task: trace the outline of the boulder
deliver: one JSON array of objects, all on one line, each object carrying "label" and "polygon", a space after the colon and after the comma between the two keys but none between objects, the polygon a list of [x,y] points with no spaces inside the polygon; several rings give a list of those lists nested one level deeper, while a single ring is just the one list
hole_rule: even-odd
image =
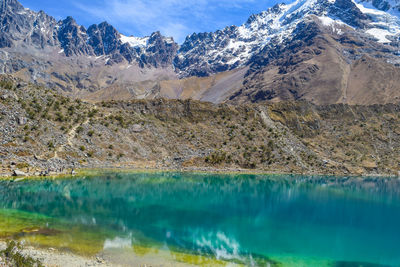
[{"label": "boulder", "polygon": [[18,124],[20,125],[24,125],[28,122],[27,121],[26,117],[21,117],[23,116],[19,117],[18,118]]},{"label": "boulder", "polygon": [[135,133],[139,133],[143,131],[144,130],[141,125],[137,124],[136,124],[131,127],[131,131]]},{"label": "boulder", "polygon": [[49,171],[44,170],[40,172],[40,176],[49,176]]},{"label": "boulder", "polygon": [[9,99],[12,99],[18,101],[19,98],[18,97],[15,93],[11,93],[9,94],[4,94],[0,96],[0,99],[5,101]]},{"label": "boulder", "polygon": [[27,176],[27,174],[19,170],[14,170],[13,172],[13,176]]}]

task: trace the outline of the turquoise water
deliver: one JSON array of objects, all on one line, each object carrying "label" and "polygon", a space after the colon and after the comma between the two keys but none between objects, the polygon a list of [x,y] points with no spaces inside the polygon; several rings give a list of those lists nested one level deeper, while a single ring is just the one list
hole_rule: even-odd
[{"label": "turquoise water", "polygon": [[328,177],[239,175],[226,175],[179,173],[133,173],[129,174],[106,174],[91,178],[22,181],[18,182],[1,181],[0,187],[0,237],[19,239],[45,246],[56,246],[76,252],[96,253],[108,249],[153,248],[163,251],[170,251],[255,266],[273,265],[282,266],[400,266],[400,180],[371,178],[366,180]]}]

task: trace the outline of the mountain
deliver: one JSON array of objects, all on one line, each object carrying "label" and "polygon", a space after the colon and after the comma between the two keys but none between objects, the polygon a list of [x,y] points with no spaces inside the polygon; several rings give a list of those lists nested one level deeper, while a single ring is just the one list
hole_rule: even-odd
[{"label": "mountain", "polygon": [[[75,20],[71,17],[58,21],[42,12],[35,12],[25,8],[16,0],[0,0],[0,27],[2,33],[0,39],[0,72],[5,73],[13,73],[17,76],[29,81],[36,82],[73,95],[78,95],[82,92],[90,92],[105,88],[116,83],[127,86],[149,80],[156,81],[175,76],[172,65],[178,46],[171,38],[162,36],[158,31],[144,38],[127,37],[122,35],[111,25],[106,22],[91,26],[87,29],[77,24]],[[135,90],[136,96],[139,90]]]},{"label": "mountain", "polygon": [[143,38],[136,38],[137,42],[142,42],[144,45],[136,45],[131,42],[134,37],[126,37],[122,35],[111,25],[106,22],[97,25],[93,25],[86,29],[82,26],[78,25],[74,19],[70,17],[58,22],[53,18],[49,16],[42,11],[36,12],[26,9],[16,0],[1,0],[1,10],[0,8],[2,37],[1,48],[9,47],[28,46],[32,46],[36,48],[54,47],[58,47],[62,49],[59,53],[63,53],[68,57],[76,55],[99,56],[108,56],[110,60],[119,63],[124,59],[130,62],[136,62],[141,64],[142,66],[149,65],[156,67],[170,65],[178,47],[171,38],[167,38],[163,36],[158,32],[154,33],[149,37]]},{"label": "mountain", "polygon": [[290,40],[292,34],[298,24],[306,19],[311,15],[322,16],[327,19],[333,17],[346,23],[350,26],[362,28],[366,25],[362,22],[368,18],[360,11],[355,6],[351,1],[341,0],[331,2],[327,0],[315,0],[299,1],[299,0],[290,5],[278,4],[264,12],[250,17],[246,23],[239,27],[233,26],[214,33],[196,34],[187,37],[179,52],[176,63],[183,76],[199,75],[203,75],[235,68],[239,66],[247,65],[253,56],[259,53],[265,45],[275,45],[285,41]]},{"label": "mountain", "polygon": [[92,101],[138,98],[172,98],[185,99],[189,98],[218,103],[223,102],[241,103],[249,102],[293,100],[306,100],[319,104],[343,103],[356,104],[370,104],[398,102],[400,95],[399,55],[400,23],[397,1],[307,0],[297,0],[290,4],[279,4],[259,14],[253,14],[242,26],[232,26],[210,33],[195,33],[188,36],[180,46],[170,37],[164,37],[158,31],[146,37],[125,36],[106,22],[86,28],[77,24],[72,17],[57,21],[43,12],[35,12],[25,8],[16,0],[0,0],[0,25],[2,33],[0,37],[0,72],[11,73],[20,78],[45,85],[69,95]]}]

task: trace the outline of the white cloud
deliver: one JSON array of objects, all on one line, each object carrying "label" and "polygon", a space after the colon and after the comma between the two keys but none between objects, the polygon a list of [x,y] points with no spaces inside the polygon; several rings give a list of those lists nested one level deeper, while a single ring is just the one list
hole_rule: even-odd
[{"label": "white cloud", "polygon": [[227,19],[223,15],[225,9],[241,9],[245,4],[257,3],[257,0],[156,0],[110,0],[106,1],[102,0],[96,4],[84,4],[80,1],[73,4],[89,15],[101,20],[106,20],[112,24],[118,25],[118,29],[125,34],[135,32],[141,35],[148,35],[154,31],[159,30],[166,35],[172,36],[179,41],[183,41],[184,37],[189,33],[195,32],[199,28],[208,28],[204,26],[212,25],[217,28],[223,23],[227,23]]}]

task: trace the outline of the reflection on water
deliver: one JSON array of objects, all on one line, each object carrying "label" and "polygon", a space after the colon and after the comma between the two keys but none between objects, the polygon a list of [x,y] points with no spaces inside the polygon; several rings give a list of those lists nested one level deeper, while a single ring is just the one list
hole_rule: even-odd
[{"label": "reflection on water", "polygon": [[130,236],[128,237],[116,237],[113,239],[106,239],[104,243],[103,249],[105,250],[110,249],[116,249],[131,248],[132,246],[132,237]]},{"label": "reflection on water", "polygon": [[350,178],[290,176],[227,175],[178,173],[136,173],[132,174],[105,174],[94,178],[24,181],[18,182],[0,181],[0,238],[10,237],[22,239],[43,246],[54,246],[84,254],[91,254],[103,251],[124,251],[124,255],[144,256],[148,254],[159,254],[180,261],[204,265],[215,265],[226,261],[248,265],[282,265],[355,266],[371,264],[375,265],[400,266],[400,249],[398,245],[400,234],[400,180],[371,178],[365,180]]}]

